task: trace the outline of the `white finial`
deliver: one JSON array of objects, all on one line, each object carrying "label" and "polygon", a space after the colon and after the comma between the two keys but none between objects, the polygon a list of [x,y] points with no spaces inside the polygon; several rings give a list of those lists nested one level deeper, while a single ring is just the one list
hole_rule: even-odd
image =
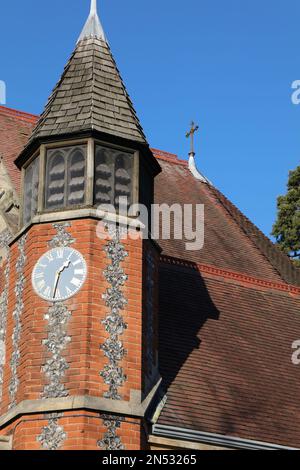
[{"label": "white finial", "polygon": [[97,15],[97,0],[91,0],[91,4],[90,13],[92,15]]},{"label": "white finial", "polygon": [[189,155],[189,159],[188,166],[190,171],[195,178],[200,181],[204,183],[206,183],[212,186],[214,185],[197,169],[195,161],[195,154],[191,153]]},{"label": "white finial", "polygon": [[104,40],[106,43],[106,39],[105,34],[98,15],[97,12],[97,0],[91,0],[91,2],[90,13],[82,31],[77,42],[78,42],[86,38],[96,38]]}]

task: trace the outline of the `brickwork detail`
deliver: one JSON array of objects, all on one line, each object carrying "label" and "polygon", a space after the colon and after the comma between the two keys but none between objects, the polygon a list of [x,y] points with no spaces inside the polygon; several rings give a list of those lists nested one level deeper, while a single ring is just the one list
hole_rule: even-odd
[{"label": "brickwork detail", "polygon": [[10,256],[9,243],[11,236],[9,230],[4,230],[0,235],[0,248],[5,250],[6,254],[6,264],[4,272],[4,288],[0,296],[0,403],[2,399],[3,378],[6,350],[5,352],[6,329],[7,320],[8,300],[9,279],[10,267]]},{"label": "brickwork detail", "polygon": [[10,403],[9,408],[16,406],[16,396],[19,384],[18,372],[18,368],[20,361],[20,353],[19,344],[21,335],[22,325],[21,319],[24,307],[23,294],[25,283],[24,269],[26,261],[25,247],[27,238],[25,234],[18,242],[19,256],[16,263],[16,267],[17,277],[15,289],[16,301],[15,309],[13,313],[14,327],[12,337],[13,350],[10,363],[11,373],[11,378],[9,386]]},{"label": "brickwork detail", "polygon": [[102,296],[109,310],[108,314],[102,323],[109,334],[108,339],[100,347],[109,361],[109,362],[99,374],[104,380],[105,384],[109,386],[109,390],[103,394],[105,398],[116,400],[120,400],[119,388],[123,385],[127,378],[119,364],[126,354],[123,343],[120,338],[127,326],[121,313],[128,302],[121,288],[126,282],[128,278],[121,266],[122,261],[124,261],[128,254],[120,240],[121,236],[120,229],[113,226],[107,226],[106,229],[109,234],[110,239],[106,245],[105,250],[107,257],[111,262],[104,271],[104,276],[110,286]]},{"label": "brickwork detail", "polygon": [[98,441],[97,444],[102,450],[113,451],[120,450],[124,450],[125,448],[121,441],[121,438],[117,434],[117,430],[121,425],[121,419],[110,415],[103,415],[103,423],[107,430],[104,435],[103,439]]},{"label": "brickwork detail", "polygon": [[37,441],[41,444],[42,448],[46,450],[57,450],[60,448],[67,437],[67,435],[64,431],[63,427],[59,425],[58,420],[63,417],[63,414],[55,413],[48,416],[49,417],[48,425],[42,428],[41,434],[37,437]]}]

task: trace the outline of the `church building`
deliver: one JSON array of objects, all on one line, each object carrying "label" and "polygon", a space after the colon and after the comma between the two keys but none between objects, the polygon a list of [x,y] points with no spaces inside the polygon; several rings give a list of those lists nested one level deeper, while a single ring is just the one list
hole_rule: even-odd
[{"label": "church building", "polygon": [[[92,0],[90,13],[73,52],[41,115],[37,116],[0,106],[0,450],[148,450],[171,449],[213,450],[234,449],[300,449],[300,366],[293,361],[293,346],[300,337],[300,270],[196,168],[193,146],[187,161],[173,154],[150,147],[116,64],[97,13],[96,0]],[[154,204],[169,207],[204,206],[204,242],[202,249],[188,250],[189,238],[177,237],[173,226],[169,237],[153,237],[152,208]],[[138,210],[123,212],[119,210],[125,200],[126,208],[143,206],[149,215],[145,225]]]}]

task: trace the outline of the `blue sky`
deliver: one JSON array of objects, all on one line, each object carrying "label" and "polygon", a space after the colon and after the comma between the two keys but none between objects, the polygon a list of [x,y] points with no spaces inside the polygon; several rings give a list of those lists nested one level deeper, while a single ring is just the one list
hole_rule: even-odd
[{"label": "blue sky", "polygon": [[[185,136],[192,118],[201,126],[196,142],[198,166],[208,178],[269,236],[275,218],[277,196],[285,191],[288,172],[300,163],[300,107],[291,103],[291,83],[300,78],[300,3],[296,0],[192,0],[186,2],[175,0],[98,0],[101,19],[115,57],[149,140],[151,146],[175,153],[185,159],[190,146]],[[0,55],[0,79],[7,83],[7,106],[33,113],[40,113],[72,50],[88,14],[89,0],[16,0],[1,2]]]}]

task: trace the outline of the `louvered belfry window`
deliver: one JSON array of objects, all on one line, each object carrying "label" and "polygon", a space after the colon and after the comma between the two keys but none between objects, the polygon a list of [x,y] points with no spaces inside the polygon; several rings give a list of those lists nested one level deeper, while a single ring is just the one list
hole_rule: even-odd
[{"label": "louvered belfry window", "polygon": [[24,188],[24,222],[25,224],[29,223],[32,218],[37,212],[38,197],[39,181],[39,157],[36,157],[30,165],[25,169]]},{"label": "louvered belfry window", "polygon": [[134,156],[132,153],[126,152],[97,145],[95,153],[95,172],[94,195],[94,205],[99,206],[105,204],[109,204],[118,209],[121,196],[127,198],[127,205],[130,206],[133,202],[133,178]]},{"label": "louvered belfry window", "polygon": [[58,149],[52,149],[47,151],[46,177],[45,200],[45,208],[48,210],[54,210],[68,208],[75,206],[82,206],[85,202],[86,168],[86,146],[78,146],[74,147],[66,147]]}]

